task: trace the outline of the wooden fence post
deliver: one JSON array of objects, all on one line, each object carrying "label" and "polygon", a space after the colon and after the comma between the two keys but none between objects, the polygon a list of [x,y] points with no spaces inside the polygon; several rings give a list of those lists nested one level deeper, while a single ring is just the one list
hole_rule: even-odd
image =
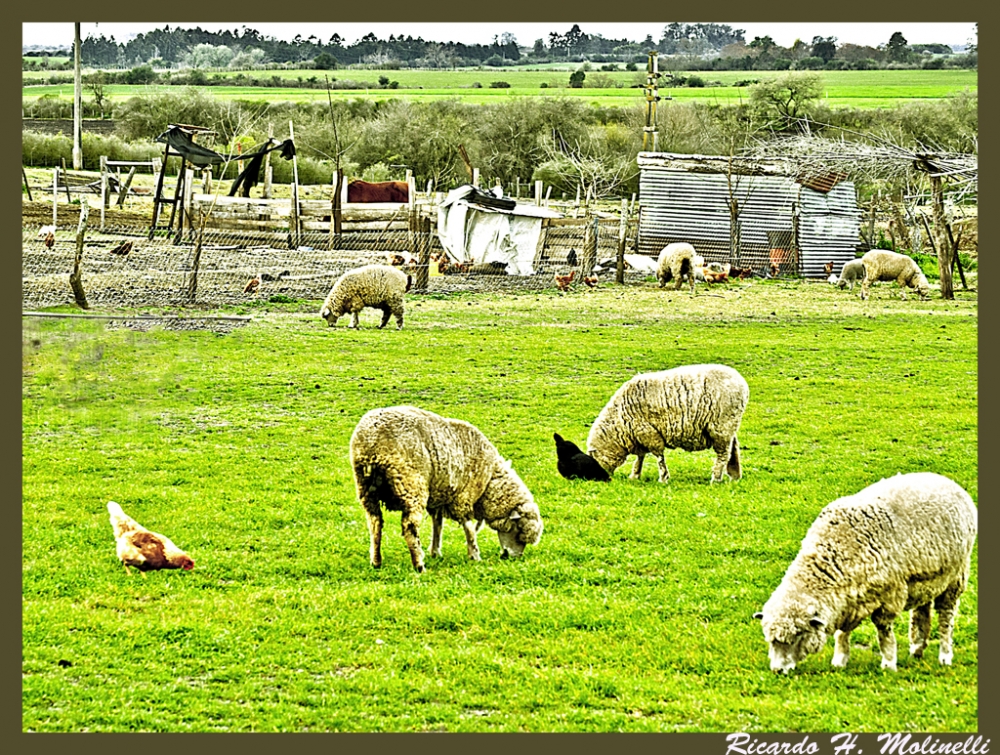
[{"label": "wooden fence post", "polygon": [[196,237],[195,247],[192,262],[192,269],[189,277],[187,289],[187,298],[190,303],[194,304],[196,296],[198,275],[200,267],[200,258],[202,247],[205,221],[204,218],[199,218],[199,228]]},{"label": "wooden fence post", "polygon": [[52,225],[56,227],[57,223],[58,186],[59,168],[57,165],[54,170],[53,179],[53,190],[52,213]]},{"label": "wooden fence post", "polygon": [[[290,223],[290,233],[289,248],[295,248],[300,244],[299,209],[298,174],[297,167],[297,157],[293,154],[292,158],[293,170],[292,201]],[[294,134],[293,123],[290,119],[289,124],[289,138],[294,142]]]},{"label": "wooden fence post", "polygon": [[616,283],[620,284],[624,284],[624,256],[626,245],[627,230],[629,210],[628,200],[623,197],[619,227],[618,246],[616,257]]},{"label": "wooden fence post", "polygon": [[591,215],[589,208],[585,209],[585,217],[586,221],[583,246],[580,263],[581,265],[581,276],[590,276],[596,263],[598,245],[599,225],[599,219],[597,215]]},{"label": "wooden fence post", "polygon": [[430,257],[431,221],[430,216],[417,216],[418,224],[418,243],[417,247],[418,253],[418,263],[413,287],[418,290],[426,290],[428,286]]},{"label": "wooden fence post", "polygon": [[89,211],[89,202],[83,197],[80,206],[80,216],[76,238],[76,249],[73,270],[70,276],[70,283],[76,303],[83,309],[90,309],[82,282],[82,263],[85,234]]}]

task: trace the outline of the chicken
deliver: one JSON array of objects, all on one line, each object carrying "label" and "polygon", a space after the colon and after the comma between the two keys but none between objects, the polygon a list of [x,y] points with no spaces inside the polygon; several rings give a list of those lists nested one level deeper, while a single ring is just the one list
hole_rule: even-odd
[{"label": "chicken", "polygon": [[729,274],[730,278],[738,278],[742,280],[753,276],[753,272],[752,268],[744,268],[730,267]]},{"label": "chicken", "polygon": [[54,245],[55,241],[54,232],[50,231],[45,235],[43,243],[46,247],[51,249]]},{"label": "chicken", "polygon": [[584,276],[583,281],[588,287],[593,288],[599,286],[599,279],[597,275],[590,276]]},{"label": "chicken", "polygon": [[256,295],[258,291],[261,281],[261,276],[257,275],[249,280],[244,288],[243,293],[248,294],[252,294]]},{"label": "chicken", "polygon": [[567,254],[567,264],[572,267],[575,267],[577,264],[577,253],[575,249],[571,248]]},{"label": "chicken", "polygon": [[146,529],[133,519],[125,514],[119,504],[110,500],[107,505],[116,541],[117,556],[123,563],[126,573],[130,575],[129,566],[137,567],[143,575],[149,570],[170,569],[180,568],[186,570],[194,569],[194,560],[164,536]]},{"label": "chicken", "polygon": [[554,433],[557,455],[557,471],[565,478],[569,479],[578,478],[586,480],[610,481],[610,475],[594,458],[583,452],[580,448],[570,441],[564,440],[558,433]]},{"label": "chicken", "polygon": [[824,274],[827,278],[833,273],[834,263],[832,260],[824,264]]},{"label": "chicken", "polygon": [[727,271],[713,270],[709,268],[705,268],[703,272],[704,276],[706,282],[711,284],[725,281],[728,279],[728,275]]},{"label": "chicken", "polygon": [[575,269],[567,275],[555,275],[555,281],[560,291],[565,291],[569,289],[570,284],[573,280],[575,276]]},{"label": "chicken", "polygon": [[132,249],[132,241],[126,241],[121,244],[110,250],[110,253],[113,254],[123,256],[128,255]]},{"label": "chicken", "polygon": [[769,276],[767,277],[773,278],[777,278],[779,275],[780,269],[778,264],[772,262],[769,266]]}]

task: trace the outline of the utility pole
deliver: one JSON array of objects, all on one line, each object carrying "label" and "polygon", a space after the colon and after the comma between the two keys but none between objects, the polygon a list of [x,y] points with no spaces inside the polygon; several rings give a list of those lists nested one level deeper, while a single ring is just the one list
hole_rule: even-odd
[{"label": "utility pole", "polygon": [[656,123],[656,103],[662,99],[658,93],[658,80],[661,75],[658,71],[658,50],[648,51],[647,80],[644,89],[647,106],[646,121],[643,132],[643,151],[651,151],[656,152],[658,148],[658,135]]},{"label": "utility pole", "polygon": [[81,62],[81,45],[80,22],[74,24],[75,29],[74,52],[74,115],[72,161],[74,170],[80,171],[83,167],[81,142],[82,128],[82,85]]}]

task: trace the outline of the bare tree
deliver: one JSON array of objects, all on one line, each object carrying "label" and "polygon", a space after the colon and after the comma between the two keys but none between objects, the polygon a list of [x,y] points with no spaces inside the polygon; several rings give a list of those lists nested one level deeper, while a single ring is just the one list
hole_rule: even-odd
[{"label": "bare tree", "polygon": [[[932,241],[937,252],[942,299],[954,299],[952,272],[957,251],[954,244],[945,209],[944,194],[945,181],[949,183],[957,201],[978,191],[978,155],[945,151],[932,145],[920,145],[910,148],[896,143],[887,135],[881,137],[840,129],[843,134],[840,139],[818,138],[808,133],[761,143],[754,150],[755,156],[785,159],[802,176],[819,176],[840,173],[853,179],[871,183],[882,181],[901,183],[921,176],[930,183],[932,215],[934,222]],[[854,138],[848,141],[844,135],[849,135]]]}]

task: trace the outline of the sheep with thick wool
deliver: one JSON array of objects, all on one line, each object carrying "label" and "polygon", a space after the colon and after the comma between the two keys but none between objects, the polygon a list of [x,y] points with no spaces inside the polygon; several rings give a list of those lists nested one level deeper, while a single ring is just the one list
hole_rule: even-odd
[{"label": "sheep with thick wool", "polygon": [[843,289],[846,287],[852,292],[856,281],[863,281],[865,274],[865,267],[862,259],[858,258],[847,262],[843,266],[839,277],[836,282],[839,289]]},{"label": "sheep with thick wool", "polygon": [[544,525],[532,494],[513,469],[481,431],[469,423],[410,406],[399,406],[371,410],[360,419],[350,439],[350,456],[359,500],[367,515],[370,537],[370,562],[375,569],[381,567],[382,506],[389,511],[401,511],[403,536],[417,573],[425,569],[418,529],[425,512],[431,515],[433,527],[430,556],[440,557],[444,516],[463,524],[469,559],[481,560],[476,534],[484,522],[497,532],[504,558],[521,556],[526,545],[539,543]]},{"label": "sheep with thick wool", "polygon": [[968,493],[953,481],[936,473],[920,472],[886,478],[853,495],[841,498],[824,507],[807,533],[796,556],[777,588],[755,617],[760,619],[773,671],[787,673],[807,655],[821,651],[830,632],[834,633],[835,649],[831,665],[842,668],[849,660],[851,632],[869,616],[876,627],[883,668],[896,670],[897,660],[893,622],[902,611],[911,610],[909,636],[911,656],[922,657],[930,635],[932,603],[938,615],[939,662],[947,666],[953,660],[952,631],[960,597],[968,583],[971,553],[977,533],[977,509]]},{"label": "sheep with thick wool", "polygon": [[909,256],[882,249],[874,249],[865,253],[861,259],[864,267],[864,276],[861,286],[861,299],[867,299],[871,283],[879,281],[897,281],[901,289],[901,299],[906,300],[906,287],[914,288],[921,298],[927,298],[929,287],[928,281],[916,262]]},{"label": "sheep with thick wool", "polygon": [[691,244],[684,242],[677,242],[666,245],[658,256],[656,276],[662,289],[671,279],[675,281],[674,289],[679,290],[685,277],[689,281],[691,293],[694,294],[695,280],[695,263],[696,251]]},{"label": "sheep with thick wool", "polygon": [[733,368],[716,363],[683,366],[664,371],[636,375],[619,388],[599,414],[590,430],[587,441],[588,452],[610,475],[625,462],[628,455],[635,454],[636,458],[630,477],[636,479],[640,477],[644,456],[651,452],[659,461],[659,482],[668,482],[669,474],[664,455],[666,449],[680,448],[690,452],[712,448],[716,455],[711,477],[712,482],[724,481],[723,472],[736,481],[742,474],[737,434],[749,397],[749,387],[744,378]]},{"label": "sheep with thick wool", "polygon": [[395,317],[398,329],[402,329],[404,316],[404,295],[412,287],[412,277],[395,267],[381,264],[371,264],[350,270],[341,275],[334,284],[320,309],[320,316],[327,320],[330,327],[334,327],[341,316],[348,313],[352,314],[351,327],[359,328],[359,312],[366,307],[380,309],[383,314],[379,328],[384,328],[391,315]]}]

